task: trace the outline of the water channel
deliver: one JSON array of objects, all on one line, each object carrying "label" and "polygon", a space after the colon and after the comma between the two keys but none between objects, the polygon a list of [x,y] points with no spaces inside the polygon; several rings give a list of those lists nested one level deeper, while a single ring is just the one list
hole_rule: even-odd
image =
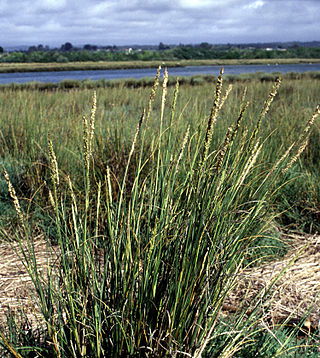
[{"label": "water channel", "polygon": [[[33,81],[42,82],[50,82],[57,83],[63,80],[82,80],[86,79],[95,80],[104,79],[108,80],[119,79],[126,79],[131,78],[138,79],[146,77],[154,77],[156,70],[155,68],[146,68],[142,69],[100,70],[55,71],[57,72],[33,72],[11,73],[0,73],[0,84],[19,83],[24,83]],[[281,72],[279,73],[297,72],[320,71],[320,64],[312,64],[305,63],[303,64],[286,64],[254,65],[224,65],[224,74],[237,75],[247,73],[265,72],[266,73]],[[183,76],[206,75],[218,75],[221,66],[187,66],[185,67],[178,67],[168,68],[169,75],[183,77]]]}]

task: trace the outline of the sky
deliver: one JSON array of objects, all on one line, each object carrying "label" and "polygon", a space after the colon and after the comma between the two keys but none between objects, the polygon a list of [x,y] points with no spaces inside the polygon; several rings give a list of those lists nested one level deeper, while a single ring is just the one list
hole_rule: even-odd
[{"label": "sky", "polygon": [[0,46],[34,45],[43,44],[51,47],[58,46],[66,42],[71,42],[74,46],[87,44],[106,45],[152,44],[156,45],[160,42],[167,44],[195,44],[203,42],[208,42],[213,44],[291,41],[320,41],[320,0],[104,0],[0,0]]}]

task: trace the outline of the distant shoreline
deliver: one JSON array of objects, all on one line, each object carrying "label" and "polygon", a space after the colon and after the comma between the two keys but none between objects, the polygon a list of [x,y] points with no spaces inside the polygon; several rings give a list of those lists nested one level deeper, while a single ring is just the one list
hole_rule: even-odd
[{"label": "distant shoreline", "polygon": [[244,59],[226,60],[222,59],[208,60],[187,60],[165,61],[124,61],[102,62],[79,62],[57,63],[0,63],[0,73],[38,72],[72,71],[83,70],[99,70],[122,69],[133,69],[156,68],[160,65],[170,67],[201,66],[220,65],[218,66],[231,65],[251,65],[282,64],[320,63],[320,59],[291,58],[293,59]]}]

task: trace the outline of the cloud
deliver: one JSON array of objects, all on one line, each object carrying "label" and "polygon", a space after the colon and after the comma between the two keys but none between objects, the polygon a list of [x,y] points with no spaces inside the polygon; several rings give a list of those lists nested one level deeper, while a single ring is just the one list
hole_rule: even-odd
[{"label": "cloud", "polygon": [[319,32],[320,14],[320,0],[176,0],[93,0],[89,1],[81,0],[74,1],[70,0],[0,0],[0,13],[1,17],[0,28],[2,42],[0,46],[16,44],[42,44],[57,45],[69,41],[75,44],[93,43],[98,44],[156,44],[161,41],[167,43],[198,43],[206,41],[211,43],[244,42],[258,42],[298,40],[317,40],[316,36]]},{"label": "cloud", "polygon": [[38,7],[39,9],[43,9],[49,11],[53,10],[55,11],[64,9],[66,5],[66,0],[40,0],[38,3]]},{"label": "cloud", "polygon": [[179,3],[182,8],[188,8],[197,9],[205,7],[209,7],[212,6],[212,1],[208,0],[180,0]]},{"label": "cloud", "polygon": [[256,9],[262,7],[264,5],[264,1],[260,0],[256,0],[258,1],[255,1],[245,6],[244,8],[251,9]]}]

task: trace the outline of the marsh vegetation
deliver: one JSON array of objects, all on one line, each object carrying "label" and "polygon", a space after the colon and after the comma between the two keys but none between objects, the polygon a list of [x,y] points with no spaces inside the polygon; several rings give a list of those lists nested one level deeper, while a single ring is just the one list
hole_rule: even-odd
[{"label": "marsh vegetation", "polygon": [[[289,356],[294,352],[299,355],[318,356],[318,339],[315,330],[305,331],[301,339],[301,328],[313,307],[309,308],[294,327],[288,327],[286,320],[276,326],[267,321],[267,308],[272,296],[273,284],[261,295],[246,302],[246,296],[234,311],[222,315],[224,304],[242,272],[285,255],[291,244],[281,239],[281,232],[292,230],[314,234],[319,228],[319,128],[316,120],[320,112],[318,82],[315,78],[269,82],[260,80],[223,82],[222,73],[216,80],[216,87],[202,79],[198,83],[168,86],[167,72],[161,78],[158,73],[152,87],[130,88],[124,84],[108,88],[83,88],[48,91],[9,88],[1,91],[0,152],[4,176],[0,183],[2,240],[11,240],[31,279],[30,300],[34,308],[34,317],[8,309],[7,321],[2,323],[0,341],[5,351],[15,357],[96,357],[143,356],[242,357]],[[35,248],[39,232],[47,246],[48,264],[40,266]]]}]

